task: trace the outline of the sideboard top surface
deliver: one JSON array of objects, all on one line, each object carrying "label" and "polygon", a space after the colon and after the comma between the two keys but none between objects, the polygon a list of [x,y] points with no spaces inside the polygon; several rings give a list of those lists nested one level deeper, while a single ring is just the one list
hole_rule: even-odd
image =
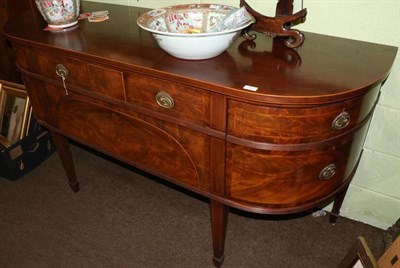
[{"label": "sideboard top surface", "polygon": [[[149,10],[141,8],[90,2],[82,2],[83,12],[109,10],[111,19],[100,23],[91,23],[86,20],[81,20],[77,27],[58,32],[43,31],[46,22],[36,13],[26,13],[9,21],[4,28],[5,36],[13,42],[27,44],[39,48],[51,49],[56,52],[71,56],[85,58],[103,64],[160,76],[164,78],[203,87],[235,97],[277,103],[301,104],[306,103],[328,103],[360,95],[386,78],[392,65],[397,51],[394,47],[305,32],[305,43],[296,50],[286,48],[281,40],[270,38],[258,33],[255,42],[247,41],[240,36],[232,46],[220,56],[209,60],[191,61],[177,59],[162,51],[155,43],[149,33],[139,28],[136,22],[137,17]],[[243,90],[245,84],[259,89],[255,92]]]}]

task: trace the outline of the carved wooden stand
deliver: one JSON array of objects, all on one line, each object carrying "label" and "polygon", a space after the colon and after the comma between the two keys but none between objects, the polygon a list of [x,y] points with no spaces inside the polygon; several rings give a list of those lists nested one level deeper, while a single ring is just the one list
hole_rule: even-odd
[{"label": "carved wooden stand", "polygon": [[289,37],[285,42],[286,46],[291,48],[295,48],[301,45],[304,41],[304,35],[298,30],[290,28],[292,23],[297,21],[304,20],[307,13],[307,9],[303,9],[293,15],[293,0],[279,0],[276,7],[276,17],[271,17],[265,16],[259,13],[252,8],[250,6],[245,0],[240,0],[240,6],[244,6],[248,12],[252,14],[257,21],[251,25],[250,29],[244,30],[244,37],[249,40],[254,40],[257,36],[254,34],[249,34],[248,30],[252,29],[252,30],[260,32],[272,37],[280,36]]}]

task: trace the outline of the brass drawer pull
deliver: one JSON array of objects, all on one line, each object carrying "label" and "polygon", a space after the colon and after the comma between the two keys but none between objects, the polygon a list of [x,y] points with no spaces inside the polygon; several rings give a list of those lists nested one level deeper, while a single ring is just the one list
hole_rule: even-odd
[{"label": "brass drawer pull", "polygon": [[67,76],[68,78],[68,71],[65,66],[61,64],[57,64],[56,67],[56,74],[62,78],[63,87],[64,87],[66,95],[68,95],[68,91],[66,87],[66,81],[65,83]]},{"label": "brass drawer pull", "polygon": [[350,122],[350,115],[348,112],[344,111],[341,113],[333,120],[332,125],[332,129],[337,130],[339,130],[345,128]]},{"label": "brass drawer pull", "polygon": [[328,165],[324,168],[323,168],[319,175],[319,178],[322,180],[327,180],[334,176],[336,172],[337,168],[335,164],[332,164],[334,163]]},{"label": "brass drawer pull", "polygon": [[174,106],[174,102],[173,98],[167,93],[162,91],[156,94],[156,101],[159,106],[163,108],[170,109],[172,109]]}]

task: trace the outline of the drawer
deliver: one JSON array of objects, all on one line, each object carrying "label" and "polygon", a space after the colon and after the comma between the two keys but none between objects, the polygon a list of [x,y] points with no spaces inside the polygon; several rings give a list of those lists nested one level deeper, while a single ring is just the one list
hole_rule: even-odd
[{"label": "drawer", "polygon": [[282,144],[291,144],[321,141],[344,133],[353,128],[365,120],[370,116],[378,97],[379,92],[379,88],[377,87],[367,94],[350,100],[335,104],[322,106],[294,108],[290,107],[270,107],[263,105],[250,104],[241,102],[234,100],[230,100],[228,106],[228,135],[247,140],[262,142]]},{"label": "drawer", "polygon": [[86,89],[90,89],[90,80],[87,65],[85,62],[72,57],[68,57],[59,54],[46,52],[39,50],[35,51],[35,58],[36,66],[38,74],[51,79],[58,80],[62,83],[62,78],[57,74],[56,70],[57,66],[63,66],[68,72],[65,83]]},{"label": "drawer", "polygon": [[208,91],[153,77],[131,72],[125,75],[125,88],[127,101],[134,104],[153,111],[187,122],[208,126],[210,119],[210,92]]},{"label": "drawer", "polygon": [[366,126],[355,133],[334,144],[329,144],[324,147],[294,151],[273,151],[257,149],[227,142],[227,186],[226,191],[228,199],[269,208],[294,208],[298,206],[316,203],[321,199],[325,198],[334,192],[351,177],[356,167],[362,148],[362,141],[366,134]]},{"label": "drawer", "polygon": [[[209,137],[182,127],[171,125],[172,131],[166,131],[168,124],[160,122],[154,122],[150,119],[141,115],[133,116],[122,113],[89,101],[79,99],[71,94],[69,98],[63,100],[60,104],[57,112],[58,128],[70,137],[134,166],[161,177],[167,178],[182,185],[190,186],[198,189],[209,190],[210,184],[209,156],[210,148]],[[164,125],[164,130],[156,124]]]}]

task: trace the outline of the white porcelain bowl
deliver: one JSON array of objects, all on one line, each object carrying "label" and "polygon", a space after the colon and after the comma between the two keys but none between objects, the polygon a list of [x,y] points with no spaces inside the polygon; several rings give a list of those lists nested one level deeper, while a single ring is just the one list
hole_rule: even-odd
[{"label": "white porcelain bowl", "polygon": [[222,30],[218,30],[224,17],[231,14],[239,9],[235,7],[225,5],[207,4],[192,4],[188,5],[181,5],[173,6],[152,10],[140,16],[137,21],[138,25],[145,30],[150,32],[159,46],[165,51],[171,55],[178,58],[190,60],[199,60],[212,58],[217,56],[224,52],[234,41],[243,29],[251,24],[253,20],[248,21],[236,27]]}]

